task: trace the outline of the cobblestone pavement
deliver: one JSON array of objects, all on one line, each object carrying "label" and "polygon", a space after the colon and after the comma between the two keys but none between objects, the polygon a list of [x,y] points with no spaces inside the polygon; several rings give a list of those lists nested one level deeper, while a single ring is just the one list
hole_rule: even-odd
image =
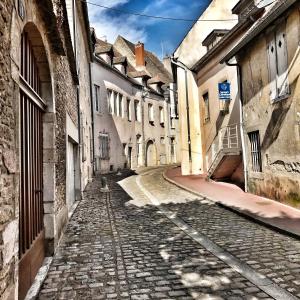
[{"label": "cobblestone pavement", "polygon": [[[136,175],[126,179],[122,185],[131,196],[135,195],[137,199],[133,200],[116,182],[126,177],[112,175],[108,178],[112,193],[111,199],[106,199],[100,192],[100,178],[96,178],[87,188],[84,199],[80,203],[67,227],[38,298],[43,299],[195,299],[270,299],[270,297],[245,278],[188,236],[178,227],[167,218],[154,206],[149,204],[149,200],[139,189],[135,182]],[[164,206],[178,214],[185,222],[208,236],[217,244],[221,246],[262,273],[266,274],[283,287],[289,289],[294,295],[298,295],[299,271],[297,267],[299,260],[299,241],[278,234],[206,201],[196,200],[194,196],[164,181],[161,176],[162,168],[141,176],[143,185],[152,193],[160,196]]]},{"label": "cobblestone pavement", "polygon": [[165,181],[162,176],[162,170],[160,169],[149,175],[143,176],[143,182],[147,189],[160,198],[162,203],[169,203],[164,205],[170,210],[176,212],[177,216],[190,226],[204,234],[221,247],[260,273],[268,277],[282,288],[287,290],[295,296],[300,298],[300,241],[296,239],[276,232],[261,225],[247,219],[210,201],[196,199],[182,203],[170,203],[170,195],[176,195],[177,191],[177,187]]}]

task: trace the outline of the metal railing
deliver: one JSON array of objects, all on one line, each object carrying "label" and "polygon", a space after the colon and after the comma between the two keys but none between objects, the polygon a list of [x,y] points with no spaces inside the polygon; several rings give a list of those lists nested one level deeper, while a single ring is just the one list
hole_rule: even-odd
[{"label": "metal railing", "polygon": [[217,135],[213,141],[208,151],[207,150],[206,160],[206,164],[208,172],[210,172],[212,167],[213,167],[214,163],[218,157],[219,153],[222,151],[228,153],[231,149],[233,153],[234,152],[237,151],[241,149],[240,130],[239,124],[234,124],[221,128]]}]

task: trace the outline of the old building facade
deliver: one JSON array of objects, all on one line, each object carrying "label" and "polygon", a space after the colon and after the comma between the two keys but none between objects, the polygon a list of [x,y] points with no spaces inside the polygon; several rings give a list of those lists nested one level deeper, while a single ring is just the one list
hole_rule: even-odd
[{"label": "old building facade", "polygon": [[[182,149],[182,163],[181,167],[183,175],[207,173],[216,178],[221,178],[234,176],[235,171],[242,172],[241,157],[241,146],[239,136],[239,106],[237,72],[234,68],[220,64],[218,59],[227,53],[231,40],[221,46],[223,38],[238,22],[237,16],[233,15],[231,10],[236,4],[238,0],[225,1],[214,0],[199,18],[200,22],[196,22],[187,34],[174,53],[174,64],[177,75],[180,123],[180,130]],[[226,99],[219,99],[219,86],[222,82],[230,84],[230,97]],[[217,18],[222,19],[232,20],[225,22],[205,22],[205,27],[201,21]]]},{"label": "old building facade", "polygon": [[[0,43],[1,87],[0,101],[1,105],[0,116],[0,159],[1,245],[1,278],[0,291],[1,299],[23,299],[46,255],[52,255],[58,242],[71,209],[67,202],[67,185],[71,180],[79,182],[80,167],[79,162],[79,138],[78,90],[84,89],[79,83],[65,1],[23,1],[2,1],[0,21],[1,25]],[[74,170],[77,163],[77,174],[73,173],[73,178],[67,176],[68,161],[70,161],[70,152],[66,151],[69,139],[76,145],[73,152]],[[89,59],[87,53],[81,53],[82,57]],[[85,88],[89,87],[88,80]]]},{"label": "old building facade", "polygon": [[[125,168],[136,168],[140,166],[153,166],[170,163],[175,163],[179,161],[179,146],[177,141],[178,127],[178,119],[170,117],[171,103],[164,95],[165,91],[162,86],[170,81],[170,75],[159,60],[152,54],[145,50],[143,44],[134,44],[119,36],[114,45],[96,39],[94,62],[92,68],[94,100],[95,143],[96,173],[104,173]],[[152,65],[147,68],[146,61],[150,59],[150,54]],[[169,90],[166,95],[170,95]]]},{"label": "old building facade", "polygon": [[[228,54],[223,61],[227,61],[235,57],[241,69],[242,94],[246,148],[245,155],[247,159],[248,170],[247,174],[249,191],[256,194],[268,197],[298,208],[300,207],[299,191],[300,187],[299,168],[300,155],[299,120],[300,101],[299,96],[299,39],[300,35],[299,26],[299,1],[274,1],[271,5],[264,8],[264,12],[248,30],[237,45]],[[252,5],[254,1],[244,1],[244,9]]]}]

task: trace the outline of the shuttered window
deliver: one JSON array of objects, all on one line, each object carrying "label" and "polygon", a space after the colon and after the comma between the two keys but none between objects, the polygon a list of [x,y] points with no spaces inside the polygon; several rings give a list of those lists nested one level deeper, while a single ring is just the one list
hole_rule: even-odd
[{"label": "shuttered window", "polygon": [[127,99],[127,115],[128,121],[131,121],[132,119],[131,105],[131,101],[128,97]]},{"label": "shuttered window", "polygon": [[108,134],[103,134],[102,132],[99,137],[99,148],[100,156],[99,154],[100,159],[105,160],[109,160],[109,138]]},{"label": "shuttered window", "polygon": [[255,172],[262,172],[262,166],[261,151],[260,140],[259,131],[255,131],[248,134],[250,142],[251,148],[251,153],[252,167],[252,171]]},{"label": "shuttered window", "polygon": [[270,96],[271,100],[275,100],[281,97],[283,97],[289,94],[288,71],[288,63],[287,50],[285,30],[285,26],[281,25],[283,26],[278,27],[276,31],[272,32],[269,38],[268,49],[267,47],[268,57],[269,76]]}]

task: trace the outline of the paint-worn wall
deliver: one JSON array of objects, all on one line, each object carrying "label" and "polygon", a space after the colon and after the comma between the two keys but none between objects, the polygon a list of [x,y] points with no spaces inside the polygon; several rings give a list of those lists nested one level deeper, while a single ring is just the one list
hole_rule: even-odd
[{"label": "paint-worn wall", "polygon": [[[250,142],[247,136],[247,159],[249,167],[249,190],[254,193],[274,199],[299,208],[300,206],[300,199],[299,195],[300,187],[300,118],[299,114],[300,110],[300,92],[299,69],[300,61],[299,52],[300,22],[298,9],[295,9],[286,16],[286,35],[288,58],[288,77],[290,88],[290,95],[284,99],[274,102],[270,98],[270,89],[268,67],[266,32],[262,33],[259,37],[255,39],[255,43],[249,44],[246,51],[240,53],[239,60],[242,66],[245,127],[247,133],[258,130],[260,134],[262,158],[262,172],[251,172]],[[285,18],[280,21],[284,22]]]}]

